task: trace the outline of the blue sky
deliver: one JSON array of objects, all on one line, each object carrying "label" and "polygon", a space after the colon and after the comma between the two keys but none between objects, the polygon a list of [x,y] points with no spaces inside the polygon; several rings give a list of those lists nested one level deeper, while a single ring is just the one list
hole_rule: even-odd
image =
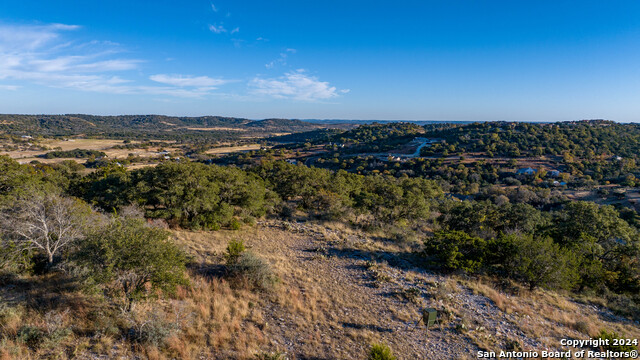
[{"label": "blue sky", "polygon": [[0,113],[52,113],[218,115],[246,117],[437,120],[502,120],[547,121],[601,118],[623,121],[640,121],[640,3],[636,1],[492,1],[488,0],[422,1],[207,1],[193,0],[121,1],[117,0],[17,1],[0,0]]}]

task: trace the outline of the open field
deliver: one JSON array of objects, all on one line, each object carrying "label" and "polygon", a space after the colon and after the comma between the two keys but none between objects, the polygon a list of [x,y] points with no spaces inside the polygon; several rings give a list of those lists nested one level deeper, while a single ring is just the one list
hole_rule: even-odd
[{"label": "open field", "polygon": [[222,147],[214,148],[206,151],[205,153],[208,154],[226,154],[236,152],[242,152],[255,150],[259,150],[262,146],[259,144],[249,144],[245,145],[235,146]]},{"label": "open field", "polygon": [[189,127],[185,129],[199,131],[239,131],[244,132],[242,131],[247,131],[247,129],[238,128],[224,127]]},{"label": "open field", "polygon": [[[57,148],[61,148],[61,150],[66,151],[76,149],[96,150],[103,151],[117,145],[123,145],[123,140],[99,139],[81,139],[59,140],[46,139],[37,144],[52,149]],[[37,151],[29,150],[16,150],[14,151],[0,151],[0,155],[7,155],[12,158],[17,159],[34,159],[38,156],[46,153],[52,150],[41,150]]]},{"label": "open field", "polygon": [[[35,160],[44,163],[54,163],[69,159],[67,158],[62,158],[46,159],[41,156],[55,149],[65,151],[77,149],[103,151],[110,159],[119,159],[128,157],[131,154],[142,157],[157,157],[157,151],[161,148],[157,147],[149,147],[145,149],[114,149],[113,146],[125,144],[123,140],[103,139],[76,139],[60,140],[46,139],[36,144],[48,148],[48,150],[27,150],[27,149],[7,151],[0,151],[0,155],[6,155],[22,163],[28,163]],[[85,163],[86,159],[72,158],[79,163]],[[165,148],[164,150],[171,151],[176,150],[172,148]],[[139,143],[132,140],[132,144]]]}]

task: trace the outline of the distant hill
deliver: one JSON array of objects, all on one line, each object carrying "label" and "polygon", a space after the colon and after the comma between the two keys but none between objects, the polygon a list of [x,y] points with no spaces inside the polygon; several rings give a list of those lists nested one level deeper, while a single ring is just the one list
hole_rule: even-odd
[{"label": "distant hill", "polygon": [[[130,115],[104,116],[80,114],[50,115],[23,115],[5,114],[0,116],[0,132],[16,135],[66,136],[79,135],[113,137],[158,137],[162,138],[191,137],[224,137],[231,138],[240,136],[240,134],[262,136],[274,133],[289,133],[310,131],[322,128],[333,127],[330,123],[319,124],[297,120],[281,119],[252,120],[243,118],[213,116],[191,117],[179,117],[159,115]],[[344,128],[344,124],[334,126]]]},{"label": "distant hill", "polygon": [[294,132],[309,131],[313,129],[321,128],[325,128],[327,126],[314,123],[301,121],[296,119],[267,119],[263,120],[254,121],[250,122],[245,125],[248,128],[256,128],[268,130],[279,130],[283,132]]}]

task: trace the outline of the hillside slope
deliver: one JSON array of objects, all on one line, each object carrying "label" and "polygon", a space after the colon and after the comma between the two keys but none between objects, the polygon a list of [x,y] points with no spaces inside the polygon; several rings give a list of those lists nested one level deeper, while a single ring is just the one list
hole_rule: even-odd
[{"label": "hillside slope", "polygon": [[[211,233],[195,232],[177,232],[179,240],[199,261],[218,263],[229,239],[244,239],[250,250],[266,258],[282,280],[275,293],[262,295],[258,306],[261,320],[256,324],[255,319],[245,321],[242,326],[258,327],[264,343],[254,345],[262,350],[281,351],[293,359],[362,359],[371,343],[387,343],[400,359],[474,359],[478,350],[561,350],[560,338],[586,338],[597,335],[601,328],[639,338],[640,326],[593,304],[581,304],[563,296],[544,291],[530,292],[513,285],[500,289],[494,284],[476,279],[432,274],[414,266],[409,244],[399,245],[339,225],[301,224],[277,221],[264,223],[239,232],[225,231]],[[439,310],[440,323],[428,331],[418,322],[422,308],[431,307]],[[230,351],[218,358],[251,356],[247,353]]]}]

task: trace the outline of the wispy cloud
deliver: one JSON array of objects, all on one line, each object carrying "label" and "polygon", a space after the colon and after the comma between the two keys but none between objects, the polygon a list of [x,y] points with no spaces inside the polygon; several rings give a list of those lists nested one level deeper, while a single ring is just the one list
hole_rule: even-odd
[{"label": "wispy cloud", "polygon": [[216,6],[212,3],[211,4],[210,3],[211,7],[214,12],[218,12],[218,10]]},{"label": "wispy cloud", "polygon": [[289,54],[289,53],[294,54],[297,52],[296,49],[288,48],[282,53],[280,53],[278,58],[269,62],[269,63],[265,64],[266,69],[271,69],[275,67],[277,65],[286,65],[287,58]]},{"label": "wispy cloud", "polygon": [[223,25],[210,24],[209,26],[209,30],[214,33],[217,34],[226,33],[227,31],[224,27]]},{"label": "wispy cloud", "polygon": [[33,50],[41,46],[46,43],[58,38],[61,31],[70,31],[79,29],[80,27],[76,25],[54,24],[49,25],[17,26],[4,26],[0,25],[0,51],[4,52],[9,51],[16,51]]},{"label": "wispy cloud", "polygon": [[11,85],[0,85],[0,90],[15,91],[19,89],[20,87],[21,86]]},{"label": "wispy cloud", "polygon": [[[181,97],[201,97],[209,94],[216,87],[227,81],[201,76],[184,76],[154,75],[155,81],[164,84],[160,86],[137,85],[134,81],[123,78],[121,73],[132,70],[139,70],[143,60],[122,57],[119,44],[108,41],[94,41],[82,43],[67,39],[65,35],[81,28],[75,25],[52,24],[48,25],[0,25],[0,80],[22,81],[50,87],[71,89],[83,91],[123,94],[151,94]],[[0,85],[0,90],[19,90],[19,85]]]},{"label": "wispy cloud", "polygon": [[28,61],[26,65],[30,65],[33,70],[43,72],[104,72],[119,71],[135,69],[142,60],[130,59],[119,59],[92,61],[93,56],[62,56],[57,58],[47,59],[33,59]]},{"label": "wispy cloud", "polygon": [[240,31],[239,27],[235,27],[231,32],[231,34],[238,33]]},{"label": "wispy cloud", "polygon": [[263,78],[257,77],[250,81],[249,85],[253,94],[280,99],[291,99],[303,101],[314,101],[331,99],[339,96],[345,90],[339,90],[332,86],[327,82],[320,81],[317,77],[307,75],[304,70],[296,70],[296,71],[285,73],[285,75],[278,78]]},{"label": "wispy cloud", "polygon": [[[56,24],[42,25],[0,25],[0,91],[20,91],[21,87],[30,84],[53,88],[70,89],[78,91],[134,95],[153,95],[180,98],[202,98],[215,95],[220,97],[219,87],[234,81],[220,78],[200,75],[168,74],[162,73],[144,76],[152,82],[139,82],[139,77],[144,71],[145,60],[128,56],[122,45],[110,41],[98,40],[80,42],[74,34],[82,28],[75,25]],[[349,91],[345,89],[340,90],[302,70],[288,71],[279,77],[257,76],[248,81],[248,91],[236,96],[243,99],[259,97],[305,101],[320,101],[338,97]],[[297,52],[293,48],[285,48],[273,63],[286,65],[287,57]],[[209,26],[211,31],[217,33],[230,32],[221,23]],[[239,44],[244,40],[231,38],[235,42]],[[230,33],[237,33],[240,29],[236,27]]]},{"label": "wispy cloud", "polygon": [[199,87],[203,88],[205,87],[210,88],[225,84],[230,80],[216,79],[205,76],[174,75],[160,74],[150,76],[150,79],[156,82],[182,87]]}]

